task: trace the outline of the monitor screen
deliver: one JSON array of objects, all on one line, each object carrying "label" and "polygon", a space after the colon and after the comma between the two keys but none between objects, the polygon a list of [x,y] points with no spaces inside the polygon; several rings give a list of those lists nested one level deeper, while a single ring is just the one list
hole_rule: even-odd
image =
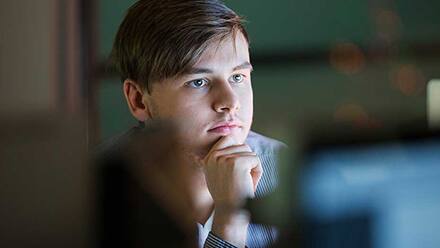
[{"label": "monitor screen", "polygon": [[300,183],[300,199],[302,211],[307,223],[305,228],[307,236],[306,247],[375,247],[379,248],[398,247],[440,247],[440,236],[438,232],[440,228],[440,138],[425,138],[408,141],[391,141],[365,144],[334,146],[315,150],[307,155],[301,170]]}]

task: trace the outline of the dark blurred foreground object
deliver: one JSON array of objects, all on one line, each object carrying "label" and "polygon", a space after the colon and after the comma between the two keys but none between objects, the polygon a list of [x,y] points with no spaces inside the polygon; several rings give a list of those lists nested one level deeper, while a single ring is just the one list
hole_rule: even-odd
[{"label": "dark blurred foreground object", "polygon": [[178,139],[178,133],[171,124],[163,122],[150,123],[146,128],[141,126],[102,146],[98,154],[97,182],[98,186],[98,213],[99,247],[197,247],[197,228],[193,216],[192,193],[192,171],[190,165],[186,163],[184,153]]},{"label": "dark blurred foreground object", "polygon": [[7,119],[0,120],[0,247],[93,247],[93,222],[91,221],[92,207],[90,172],[86,162],[86,135],[85,122],[78,118],[67,118],[63,115],[49,114],[43,114],[34,112],[26,115],[18,116],[9,115]]},{"label": "dark blurred foreground object", "polygon": [[295,188],[296,196],[290,196],[296,199],[296,205],[292,207],[289,217],[291,221],[290,226],[284,228],[283,237],[279,245],[284,248],[295,244],[299,247],[341,248],[348,247],[400,248],[421,247],[440,247],[440,237],[437,232],[440,228],[440,132],[428,131],[426,126],[408,126],[400,130],[390,130],[379,132],[369,132],[357,133],[344,130],[337,131],[331,128],[320,128],[309,133],[308,138],[297,155],[296,171],[281,180],[292,182],[290,187]]}]

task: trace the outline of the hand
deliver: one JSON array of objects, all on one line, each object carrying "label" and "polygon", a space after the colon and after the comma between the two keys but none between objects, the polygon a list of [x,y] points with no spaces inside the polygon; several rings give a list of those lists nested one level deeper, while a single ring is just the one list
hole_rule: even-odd
[{"label": "hand", "polygon": [[225,136],[218,141],[211,149],[204,159],[198,161],[204,169],[207,185],[215,204],[215,213],[212,231],[223,239],[239,247],[243,247],[245,244],[249,219],[248,214],[241,209],[246,198],[253,198],[259,181],[263,172],[259,158],[247,145],[236,142],[233,136]]},{"label": "hand", "polygon": [[235,140],[233,136],[225,136],[214,145],[206,156],[201,162],[205,172],[207,185],[216,206],[241,207],[246,198],[253,198],[259,181],[263,172],[260,161],[257,155],[253,153],[249,146],[245,144],[238,144]]}]

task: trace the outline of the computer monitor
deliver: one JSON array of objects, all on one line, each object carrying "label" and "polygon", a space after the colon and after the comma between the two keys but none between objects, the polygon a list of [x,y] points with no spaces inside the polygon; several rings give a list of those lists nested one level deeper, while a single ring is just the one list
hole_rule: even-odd
[{"label": "computer monitor", "polygon": [[298,175],[299,222],[302,247],[368,247],[381,248],[440,247],[440,192],[440,136],[435,133],[418,133],[402,137],[400,136],[373,138],[367,135],[368,139],[358,139],[342,140],[334,139],[326,144],[312,145],[306,150],[301,163]]}]

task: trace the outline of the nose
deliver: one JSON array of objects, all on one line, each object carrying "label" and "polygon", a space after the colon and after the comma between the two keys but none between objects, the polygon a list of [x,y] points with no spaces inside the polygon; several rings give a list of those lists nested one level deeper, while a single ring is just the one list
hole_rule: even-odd
[{"label": "nose", "polygon": [[227,82],[223,82],[216,85],[216,93],[215,91],[216,96],[213,104],[213,108],[216,112],[221,113],[225,113],[233,114],[239,110],[240,108],[240,104],[238,95],[236,93],[230,83],[226,81]]}]

